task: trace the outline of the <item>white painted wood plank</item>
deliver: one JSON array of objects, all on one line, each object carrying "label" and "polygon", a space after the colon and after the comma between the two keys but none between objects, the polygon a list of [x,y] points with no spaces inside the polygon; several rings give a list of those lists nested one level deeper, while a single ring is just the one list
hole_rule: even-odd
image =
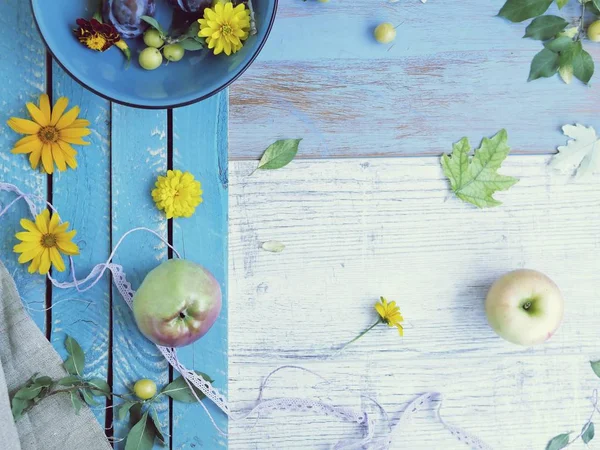
[{"label": "white painted wood plank", "polygon": [[[236,162],[230,165],[230,341],[229,346],[230,398],[238,408],[255,400],[260,382],[269,371],[283,364],[300,364],[336,382],[319,390],[324,397],[342,405],[360,406],[360,392],[376,397],[393,416],[416,394],[437,389],[446,395],[445,418],[479,435],[496,449],[543,449],[552,435],[581,428],[592,408],[588,398],[598,383],[587,362],[600,356],[597,349],[600,281],[597,256],[600,245],[600,180],[574,184],[567,176],[549,173],[543,156],[512,156],[502,172],[522,179],[511,191],[497,195],[506,204],[496,209],[479,210],[450,196],[437,158],[364,159],[296,161],[283,170],[252,173],[255,162]],[[536,268],[550,275],[563,290],[567,303],[564,323],[552,340],[540,347],[527,350],[504,342],[487,327],[482,303],[489,284],[503,272],[522,267]],[[353,431],[352,426],[327,419],[295,417],[262,418],[253,429],[254,421],[230,424],[231,449],[325,449]],[[399,338],[395,331],[381,326],[333,360],[324,360],[334,347],[345,342],[376,319],[372,306],[380,294],[398,301],[408,322],[405,338]],[[431,449],[461,449],[433,419],[433,414],[423,414],[406,437],[392,448]],[[293,372],[280,375],[269,395],[275,396],[317,393],[312,377]],[[260,249],[261,242],[278,239],[287,247],[278,255]]]}]

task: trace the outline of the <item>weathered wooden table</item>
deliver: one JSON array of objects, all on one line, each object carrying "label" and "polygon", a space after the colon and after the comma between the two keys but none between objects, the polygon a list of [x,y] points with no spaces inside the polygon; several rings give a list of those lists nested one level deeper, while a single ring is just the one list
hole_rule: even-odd
[{"label": "weathered wooden table", "polygon": [[[330,383],[294,371],[278,374],[265,396],[300,395],[320,396],[342,406],[360,407],[363,393],[378,399],[392,417],[417,394],[434,389],[445,393],[444,415],[500,449],[542,449],[554,434],[579,429],[592,409],[588,398],[598,383],[587,362],[597,357],[600,226],[600,181],[575,182],[547,170],[548,155],[565,142],[559,126],[576,122],[600,127],[598,86],[564,85],[556,78],[526,83],[530,60],[540,47],[538,42],[522,39],[523,28],[494,17],[504,1],[437,1],[333,0],[327,3],[281,0],[277,22],[261,57],[230,90],[200,104],[172,111],[147,111],[125,108],[96,97],[67,77],[48,57],[35,30],[27,1],[5,0],[0,5],[1,121],[25,113],[24,104],[46,90],[55,97],[67,95],[93,123],[92,145],[81,150],[78,169],[48,177],[32,171],[24,158],[8,153],[17,136],[5,127],[1,128],[0,179],[49,199],[78,231],[78,270],[82,273],[107,257],[113,244],[131,227],[147,226],[171,240],[187,257],[205,264],[230,291],[221,320],[208,336],[179,353],[186,364],[212,375],[237,408],[250,405],[265,374],[283,364],[299,364],[322,374]],[[41,277],[28,275],[12,252],[18,220],[27,213],[22,208],[1,221],[0,256],[12,272],[34,319],[62,353],[65,332],[82,342],[94,375],[108,378],[117,391],[144,376],[165,384],[172,375],[153,347],[139,335],[129,312],[107,279],[85,295],[55,290]],[[200,407],[162,404],[161,421],[170,428],[170,448],[306,449],[327,447],[356,430],[334,420],[302,415],[263,417],[257,422],[230,422],[228,442],[213,430]],[[521,349],[498,339],[486,324],[481,302],[490,283],[502,273],[523,266],[547,272],[561,286],[567,300],[565,323],[552,340],[539,348]],[[515,155],[508,158],[504,172],[522,180],[501,198],[505,205],[492,210],[476,210],[450,197],[437,157],[465,134],[475,141],[506,127]],[[171,167],[191,170],[202,182],[205,200],[193,218],[168,223],[154,207],[149,194],[154,179]],[[116,257],[136,286],[150,269],[169,256],[166,247],[142,233],[130,239]],[[327,355],[373,321],[372,304],[381,294],[398,301],[408,322],[404,339],[381,326],[334,359]],[[462,449],[429,414],[423,414],[392,448]],[[277,138],[304,138],[297,161],[282,170],[251,174],[262,151]],[[378,46],[369,35],[381,20],[401,25],[393,46]],[[96,415],[116,439],[123,435],[124,426],[102,409]],[[264,252],[260,243],[277,239],[288,246],[280,255]],[[589,46],[596,60],[600,60],[600,46]],[[577,4],[570,4],[566,12],[576,18]]]}]

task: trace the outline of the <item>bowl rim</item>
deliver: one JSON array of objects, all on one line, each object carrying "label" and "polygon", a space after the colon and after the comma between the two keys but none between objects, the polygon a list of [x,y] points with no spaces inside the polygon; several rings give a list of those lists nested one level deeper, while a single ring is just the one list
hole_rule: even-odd
[{"label": "bowl rim", "polygon": [[263,38],[248,61],[235,76],[220,86],[209,93],[185,102],[160,105],[144,105],[126,102],[112,97],[102,93],[88,85],[68,70],[65,66],[54,54],[47,42],[40,28],[35,12],[33,2],[36,0],[30,0],[29,4],[36,28],[43,42],[45,47],[55,62],[74,80],[86,89],[99,96],[111,102],[121,105],[134,108],[150,110],[154,110],[173,109],[190,105],[209,98],[215,95],[228,87],[240,77],[250,67],[262,50],[268,39],[274,23],[277,13],[279,0],[274,0],[274,4],[272,14],[267,26],[266,32]]}]

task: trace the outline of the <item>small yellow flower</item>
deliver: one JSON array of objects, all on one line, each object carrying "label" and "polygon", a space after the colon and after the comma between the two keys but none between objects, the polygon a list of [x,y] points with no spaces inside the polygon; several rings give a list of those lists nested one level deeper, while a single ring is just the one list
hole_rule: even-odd
[{"label": "small yellow flower", "polygon": [[76,230],[68,231],[69,222],[60,223],[60,216],[56,213],[50,214],[49,210],[45,210],[35,218],[35,222],[27,219],[21,219],[20,224],[27,231],[15,233],[16,238],[23,242],[14,246],[14,252],[20,254],[18,262],[22,264],[32,261],[28,269],[29,273],[38,272],[43,275],[47,274],[51,266],[62,272],[66,269],[61,253],[71,256],[79,254],[79,247],[71,241],[76,234]]},{"label": "small yellow flower", "polygon": [[389,302],[383,297],[380,297],[380,301],[375,304],[375,309],[379,315],[381,319],[381,321],[387,324],[391,327],[397,327],[399,332],[400,336],[403,336],[403,328],[401,324],[404,320],[395,301]]},{"label": "small yellow flower", "polygon": [[206,38],[206,42],[209,49],[213,49],[215,55],[225,52],[227,56],[240,50],[243,46],[243,41],[247,39],[249,35],[250,25],[250,13],[245,4],[241,3],[234,7],[232,3],[229,1],[225,3],[218,2],[211,8],[205,8],[203,19],[198,19],[200,26],[198,36]]},{"label": "small yellow flower", "polygon": [[41,159],[43,170],[49,174],[53,173],[55,163],[59,171],[65,171],[68,166],[74,170],[78,165],[75,157],[77,153],[70,144],[85,145],[90,144],[81,138],[90,134],[89,126],[90,122],[84,119],[77,119],[80,109],[76,106],[65,113],[69,100],[64,97],[59,98],[52,110],[51,108],[48,95],[41,94],[39,107],[31,103],[25,104],[33,120],[11,117],[6,124],[18,133],[28,135],[17,142],[12,150],[12,154],[29,154],[29,160],[32,168],[36,170]]},{"label": "small yellow flower", "polygon": [[182,217],[191,217],[195,211],[196,207],[202,202],[202,194],[201,183],[195,180],[191,173],[178,170],[169,170],[166,176],[159,176],[155,184],[156,188],[152,192],[152,197],[158,209],[162,210],[166,213],[167,219]]}]

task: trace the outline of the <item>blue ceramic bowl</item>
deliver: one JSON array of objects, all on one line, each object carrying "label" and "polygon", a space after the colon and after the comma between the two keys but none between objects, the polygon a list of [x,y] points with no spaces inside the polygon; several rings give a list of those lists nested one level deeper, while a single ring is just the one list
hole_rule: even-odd
[{"label": "blue ceramic bowl", "polygon": [[[103,53],[93,51],[80,44],[72,31],[78,18],[91,18],[97,8],[98,0],[31,0],[33,13],[41,34],[49,50],[65,71],[86,88],[109,100],[129,106],[154,109],[172,108],[186,105],[208,98],[226,87],[240,76],[254,60],[265,43],[275,18],[278,0],[253,0],[258,34],[249,37],[240,51],[232,56],[215,55],[206,50],[187,52],[182,61],[166,64],[153,71],[146,71],[139,66],[137,59],[139,51],[145,47],[141,38],[127,40],[132,50],[132,62],[126,69],[124,57],[120,50],[114,47]],[[157,10],[155,17],[166,30],[170,24],[173,11],[166,0],[156,0]]]}]

